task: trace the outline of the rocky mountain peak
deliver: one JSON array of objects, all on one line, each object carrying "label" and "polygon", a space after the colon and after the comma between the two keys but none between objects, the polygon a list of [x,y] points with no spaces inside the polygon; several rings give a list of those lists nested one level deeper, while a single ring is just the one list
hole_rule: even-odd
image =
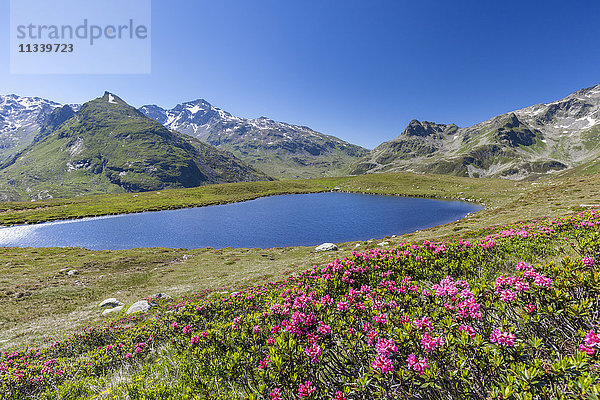
[{"label": "rocky mountain peak", "polygon": [[454,124],[438,124],[433,122],[425,121],[420,121],[413,119],[408,125],[402,133],[401,136],[413,136],[424,137],[442,133],[446,134],[450,134],[459,128]]},{"label": "rocky mountain peak", "polygon": [[111,104],[129,105],[119,97],[111,92],[105,91],[104,95],[100,98],[103,100]]}]

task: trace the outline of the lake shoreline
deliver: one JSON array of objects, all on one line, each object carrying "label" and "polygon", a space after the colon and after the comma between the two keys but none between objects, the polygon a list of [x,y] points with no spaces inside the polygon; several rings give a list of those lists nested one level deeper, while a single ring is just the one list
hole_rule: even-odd
[{"label": "lake shoreline", "polygon": [[217,248],[255,248],[315,246],[324,242],[343,242],[360,240],[392,234],[400,235],[460,220],[481,210],[482,206],[460,201],[389,195],[366,196],[368,194],[335,191],[289,195],[274,195],[236,203],[181,209],[82,218],[77,220],[57,220],[34,225],[19,225],[0,229],[0,245],[26,247],[81,247],[93,250],[121,250],[142,247],[186,248],[191,249],[208,247]]}]

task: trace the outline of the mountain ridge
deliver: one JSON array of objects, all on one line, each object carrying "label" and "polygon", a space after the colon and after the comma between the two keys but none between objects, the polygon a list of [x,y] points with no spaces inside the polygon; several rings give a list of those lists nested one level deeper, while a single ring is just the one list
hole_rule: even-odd
[{"label": "mountain ridge", "polygon": [[468,127],[460,128],[454,124],[437,124],[432,122],[412,120],[399,136],[378,146],[349,170],[353,174],[405,171],[439,173],[473,177],[499,177],[513,179],[534,178],[544,176],[550,173],[572,169],[584,163],[597,159],[600,154],[598,143],[600,136],[600,84],[579,90],[562,99],[547,103],[542,103],[505,113]]},{"label": "mountain ridge", "polygon": [[46,132],[1,167],[0,172],[0,195],[6,200],[11,199],[61,197],[68,195],[146,191],[166,188],[193,187],[205,184],[272,179],[227,153],[213,148],[191,137],[170,131],[162,125],[146,116],[114,94],[106,92],[103,96],[83,104],[79,110],[64,121],[73,111],[68,105],[56,110],[54,125],[48,120]]},{"label": "mountain ridge", "polygon": [[315,131],[308,127],[276,121],[263,116],[252,119],[240,118],[212,105],[203,98],[178,104],[171,109],[165,109],[155,105],[146,105],[139,108],[142,112],[160,122],[170,129],[193,136],[214,146],[230,151],[239,158],[257,167],[270,175],[281,178],[328,176],[347,172],[346,167],[367,153],[366,149],[349,143],[338,138]]},{"label": "mountain ridge", "polygon": [[[140,113],[158,122],[170,130],[189,135],[203,142],[229,152],[268,175],[281,178],[294,178],[402,171],[437,173],[473,177],[499,177],[513,179],[535,178],[558,172],[600,170],[595,161],[600,155],[600,84],[587,88],[583,88],[561,99],[546,103],[541,103],[498,115],[468,127],[459,127],[455,124],[412,120],[398,137],[381,144],[371,151],[332,136],[323,134],[305,126],[276,121],[263,116],[258,118],[240,118],[212,105],[204,99],[182,102],[169,110],[156,105],[146,105],[137,109]],[[73,113],[79,110],[80,105],[68,105],[71,111],[58,103],[36,97],[22,97],[12,94],[0,97],[0,165],[4,165],[29,145],[40,140]]]}]

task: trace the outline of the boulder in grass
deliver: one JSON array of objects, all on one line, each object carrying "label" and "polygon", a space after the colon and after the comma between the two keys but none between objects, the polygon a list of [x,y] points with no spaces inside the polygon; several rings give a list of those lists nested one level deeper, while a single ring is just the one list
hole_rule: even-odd
[{"label": "boulder in grass", "polygon": [[124,305],[124,303],[115,298],[110,298],[103,300],[99,305],[99,307],[108,307],[112,308]]},{"label": "boulder in grass", "polygon": [[323,243],[315,248],[315,252],[330,251],[337,251],[338,249],[338,248],[335,244],[331,243]]},{"label": "boulder in grass", "polygon": [[122,304],[121,306],[119,306],[103,310],[102,315],[106,315],[114,313],[118,313],[121,312],[124,307]]},{"label": "boulder in grass", "polygon": [[158,293],[154,295],[150,298],[157,299],[171,299],[171,296],[167,295],[169,294],[162,293]]},{"label": "boulder in grass", "polygon": [[136,302],[131,305],[126,312],[127,315],[134,313],[141,312],[147,312],[150,308],[151,307],[149,302],[145,300],[141,300],[141,301]]}]

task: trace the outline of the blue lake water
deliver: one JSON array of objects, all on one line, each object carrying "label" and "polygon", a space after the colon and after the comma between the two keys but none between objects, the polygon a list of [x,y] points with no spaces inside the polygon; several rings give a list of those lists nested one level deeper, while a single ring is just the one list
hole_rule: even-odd
[{"label": "blue lake water", "polygon": [[365,195],[334,192],[328,193],[272,196],[244,202],[204,207],[91,218],[0,228],[0,246],[30,247],[83,247],[94,250],[109,249],[127,249],[141,247],[197,248],[204,247],[258,247],[262,248],[321,244],[325,242],[340,242],[383,237],[387,235],[397,235],[454,221],[463,218],[466,214],[480,210],[481,206],[462,202],[388,196]]}]

